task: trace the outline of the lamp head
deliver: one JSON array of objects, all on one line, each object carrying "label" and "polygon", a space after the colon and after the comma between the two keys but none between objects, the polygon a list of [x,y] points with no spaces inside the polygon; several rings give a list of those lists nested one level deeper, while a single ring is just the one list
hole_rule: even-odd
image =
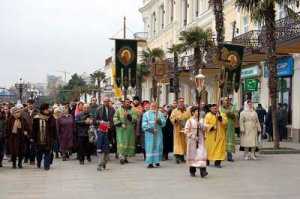
[{"label": "lamp head", "polygon": [[202,71],[200,68],[199,72],[195,77],[195,83],[196,87],[199,92],[202,90],[203,90],[205,81],[205,77],[202,73]]}]

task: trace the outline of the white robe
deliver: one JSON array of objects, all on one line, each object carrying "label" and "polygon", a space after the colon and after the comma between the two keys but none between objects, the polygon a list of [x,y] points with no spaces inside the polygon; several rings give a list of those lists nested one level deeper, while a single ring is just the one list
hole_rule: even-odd
[{"label": "white robe", "polygon": [[[198,123],[197,119],[196,119],[192,117],[186,122],[184,134],[185,133],[187,137],[187,163],[189,166],[196,167],[206,167],[207,153],[204,144],[204,126],[203,121],[200,121],[199,135],[197,137],[197,127]],[[198,148],[197,145],[197,140],[198,142]]]}]

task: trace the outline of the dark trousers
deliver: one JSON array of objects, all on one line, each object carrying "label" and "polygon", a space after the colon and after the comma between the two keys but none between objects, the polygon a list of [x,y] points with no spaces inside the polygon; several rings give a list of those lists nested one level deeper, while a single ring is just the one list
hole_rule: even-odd
[{"label": "dark trousers", "polygon": [[22,165],[23,155],[21,154],[15,155],[15,154],[11,156],[12,161],[14,168],[16,165],[17,159],[18,161],[18,166],[21,167]]},{"label": "dark trousers", "polygon": [[78,137],[78,155],[79,161],[83,162],[85,158],[86,155],[88,159],[89,157],[90,159],[90,153],[91,151],[89,143],[88,138],[87,136],[80,136],[82,137]]},{"label": "dark trousers", "polygon": [[35,162],[36,154],[36,144],[32,142],[31,142],[29,146],[29,158],[30,162],[34,163]]},{"label": "dark trousers", "polygon": [[184,155],[176,155],[178,154],[175,155],[176,161],[180,161],[184,162]]},{"label": "dark trousers", "polygon": [[227,160],[229,161],[233,161],[233,156],[232,152],[227,152]]},{"label": "dark trousers", "polygon": [[49,169],[50,167],[51,161],[51,157],[50,150],[46,149],[43,147],[37,147],[37,154],[36,152],[37,164],[39,168],[41,166],[41,162],[43,158],[44,160],[44,167],[45,169]]},{"label": "dark trousers", "polygon": [[4,154],[5,140],[1,138],[0,139],[0,165],[1,165],[3,160]]},{"label": "dark trousers", "polygon": [[24,155],[25,161],[28,161],[30,158],[30,142],[28,137],[26,137],[25,140],[25,150]]}]

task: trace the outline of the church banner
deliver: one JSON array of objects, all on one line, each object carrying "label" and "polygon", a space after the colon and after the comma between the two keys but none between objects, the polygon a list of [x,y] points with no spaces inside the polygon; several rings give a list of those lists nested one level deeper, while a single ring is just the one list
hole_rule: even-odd
[{"label": "church banner", "polygon": [[229,44],[223,44],[222,55],[222,60],[224,61],[225,69],[225,90],[227,94],[231,94],[234,89],[236,92],[239,90],[241,74],[241,68],[242,64],[244,47],[239,45]]},{"label": "church banner", "polygon": [[137,40],[117,39],[115,41],[115,49],[116,71],[116,83],[118,87],[122,87],[122,86],[126,89],[130,86],[135,87],[136,83],[136,77],[137,55]]}]

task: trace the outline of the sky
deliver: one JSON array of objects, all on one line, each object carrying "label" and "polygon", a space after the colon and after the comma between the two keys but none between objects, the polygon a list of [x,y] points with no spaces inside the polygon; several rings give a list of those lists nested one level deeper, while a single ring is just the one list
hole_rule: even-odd
[{"label": "sky", "polygon": [[109,38],[118,36],[115,34],[120,32],[123,26],[123,16],[127,16],[127,22],[128,28],[127,33],[129,37],[135,32],[143,32],[143,26],[142,17],[138,10],[142,5],[142,0],[0,0],[0,87],[7,87],[15,83],[20,78],[27,82],[46,82],[46,78],[47,74],[62,76],[64,75],[58,71],[66,71],[70,73],[91,73],[104,65],[104,60],[111,55],[114,44]]}]

